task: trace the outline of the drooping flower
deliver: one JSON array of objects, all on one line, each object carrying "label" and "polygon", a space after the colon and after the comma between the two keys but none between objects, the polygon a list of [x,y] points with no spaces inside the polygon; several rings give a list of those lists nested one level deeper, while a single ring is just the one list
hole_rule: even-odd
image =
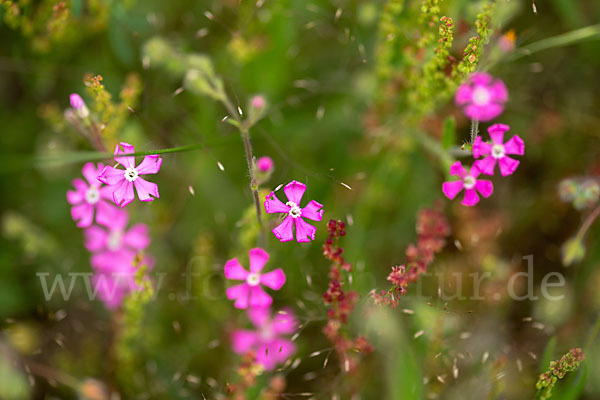
[{"label": "drooping flower", "polygon": [[459,160],[450,166],[450,175],[457,176],[461,179],[443,183],[443,192],[450,200],[454,199],[464,188],[465,192],[462,204],[466,206],[473,206],[479,202],[478,192],[486,198],[492,194],[493,190],[493,185],[491,181],[478,179],[477,178],[481,173],[475,164],[468,173]]},{"label": "drooping flower", "polygon": [[489,121],[495,118],[501,114],[504,108],[504,104],[508,99],[508,93],[505,85],[500,79],[496,79],[486,73],[477,72],[471,75],[466,82],[460,85],[455,95],[455,101],[457,105],[462,106],[464,112],[469,118],[481,121]]},{"label": "drooping flower", "polygon": [[292,311],[286,309],[278,312],[271,318],[271,312],[269,308],[248,309],[248,317],[257,330],[237,330],[233,332],[231,338],[233,351],[239,354],[245,354],[249,352],[254,352],[257,363],[261,365],[267,370],[272,370],[279,364],[283,363],[296,352],[296,348],[293,342],[282,335],[293,334],[297,329],[298,323]]},{"label": "drooping flower", "polygon": [[131,154],[135,152],[134,146],[127,143],[122,142],[115,147],[114,158],[118,163],[123,165],[125,169],[106,166],[98,177],[100,181],[114,188],[113,197],[115,203],[120,206],[123,207],[135,199],[134,186],[141,201],[152,201],[159,196],[158,186],[154,183],[146,181],[140,175],[151,174],[156,174],[160,169],[163,160],[157,155],[153,155],[145,156],[142,162],[136,168],[135,163],[135,157],[131,156],[123,156],[123,154]]},{"label": "drooping flower", "polygon": [[274,290],[279,290],[285,282],[286,276],[281,268],[276,269],[267,273],[261,273],[269,258],[268,253],[260,248],[253,248],[249,252],[250,271],[247,271],[239,262],[237,258],[232,259],[227,261],[224,267],[224,274],[227,279],[237,280],[241,280],[246,282],[231,287],[227,289],[226,293],[228,300],[235,300],[234,306],[239,309],[269,307],[272,302],[272,298],[260,287],[263,285]]},{"label": "drooping flower", "polygon": [[262,156],[264,157],[260,157],[256,162],[256,165],[258,169],[261,173],[267,173],[271,172],[274,166],[273,160],[270,157],[266,156]]},{"label": "drooping flower", "polygon": [[293,229],[295,223],[296,231],[296,238],[297,242],[308,242],[315,239],[316,227],[305,222],[303,218],[307,218],[314,221],[321,221],[323,216],[323,205],[313,200],[310,201],[304,208],[300,208],[300,202],[306,189],[306,185],[300,182],[293,180],[284,187],[284,191],[288,200],[285,204],[278,199],[272,191],[268,196],[264,202],[266,213],[283,213],[288,214],[280,225],[272,230],[275,236],[282,242],[293,240]]},{"label": "drooping flower", "polygon": [[109,186],[105,186],[96,178],[105,166],[99,162],[96,167],[92,162],[85,164],[82,169],[82,173],[85,179],[76,178],[71,182],[76,189],[67,191],[67,201],[72,205],[71,212],[72,217],[77,223],[77,227],[84,228],[91,226],[94,220],[94,214],[97,224],[107,225],[111,223],[113,213],[118,210],[108,202],[113,198],[112,191],[115,189]]},{"label": "drooping flower", "polygon": [[519,161],[507,156],[508,154],[517,155],[523,155],[525,146],[523,141],[517,134],[505,143],[503,142],[504,134],[511,128],[507,125],[503,124],[494,124],[488,128],[488,132],[492,140],[492,145],[483,141],[478,135],[473,144],[473,155],[475,159],[481,156],[488,156],[475,163],[481,172],[488,175],[493,175],[496,163],[498,162],[500,171],[503,177],[514,173],[520,162]]},{"label": "drooping flower", "polygon": [[126,251],[136,253],[146,248],[150,243],[150,238],[148,234],[148,225],[141,223],[137,224],[126,230],[129,217],[127,212],[116,208],[113,217],[106,229],[99,226],[91,226],[84,231],[85,241],[85,246],[91,253],[97,253],[106,251],[113,252]]},{"label": "drooping flower", "polygon": [[89,111],[85,103],[79,94],[74,93],[70,95],[70,104],[80,118],[84,119],[88,117],[89,115]]}]

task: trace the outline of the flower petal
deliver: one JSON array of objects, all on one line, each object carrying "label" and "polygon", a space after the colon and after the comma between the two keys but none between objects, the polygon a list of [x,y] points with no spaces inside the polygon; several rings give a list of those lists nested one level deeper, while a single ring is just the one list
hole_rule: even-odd
[{"label": "flower petal", "polygon": [[494,169],[496,164],[496,160],[493,156],[489,156],[475,162],[473,168],[478,170],[484,174],[489,175],[493,175],[494,173]]},{"label": "flower petal", "polygon": [[462,204],[466,206],[473,206],[479,202],[479,197],[476,192],[475,189],[467,189],[466,191],[465,189],[465,194],[463,199]]},{"label": "flower petal", "polygon": [[123,238],[123,243],[131,248],[139,251],[145,249],[149,245],[151,240],[148,233],[148,225],[141,223],[139,223],[130,228],[126,233]]},{"label": "flower petal", "polygon": [[442,188],[442,190],[445,196],[451,200],[455,198],[459,192],[463,189],[463,183],[461,180],[457,180],[459,181],[444,182]]},{"label": "flower petal", "polygon": [[282,202],[275,196],[274,192],[271,192],[268,196],[267,194],[264,204],[266,213],[287,213],[290,211],[290,207],[286,205]]},{"label": "flower petal", "polygon": [[[113,222],[113,219],[118,210],[117,208],[105,201],[101,199],[96,204],[96,223],[106,226],[111,226]],[[112,202],[112,196],[111,199]]]},{"label": "flower petal", "polygon": [[108,237],[108,233],[103,229],[98,226],[92,226],[84,230],[84,244],[88,251],[95,252],[104,249],[106,246],[106,242]]},{"label": "flower petal", "polygon": [[102,163],[98,163],[97,168],[93,163],[89,162],[83,165],[82,172],[83,175],[90,185],[98,185],[98,181],[97,178],[100,172],[103,170],[104,166]]},{"label": "flower petal", "polygon": [[247,314],[249,319],[255,327],[260,328],[264,326],[270,322],[270,318],[271,310],[268,308],[249,308]]},{"label": "flower petal", "polygon": [[236,330],[231,334],[232,349],[235,353],[240,354],[244,354],[250,351],[254,347],[257,342],[258,338],[258,334],[256,332],[247,330]]},{"label": "flower petal", "polygon": [[237,258],[229,260],[225,263],[224,268],[224,274],[227,279],[238,280],[246,280],[248,275],[248,271],[244,269],[242,265],[239,262]]},{"label": "flower petal", "polygon": [[455,97],[455,103],[458,105],[462,105],[470,102],[472,98],[473,93],[473,89],[470,85],[465,83],[465,84],[460,85],[456,92]]},{"label": "flower petal", "polygon": [[519,161],[507,156],[503,157],[504,158],[499,159],[499,165],[500,171],[502,176],[506,176],[510,175],[515,172],[515,171],[520,163]]},{"label": "flower petal", "polygon": [[488,155],[491,151],[492,146],[487,143],[484,142],[480,136],[477,136],[473,144],[472,149],[473,156],[474,158],[478,158],[481,156]]},{"label": "flower petal", "polygon": [[229,300],[235,300],[234,307],[241,309],[246,309],[248,306],[249,291],[250,287],[247,283],[243,283],[231,287],[226,290],[226,295]]},{"label": "flower petal", "polygon": [[158,156],[160,155],[149,155],[145,156],[142,162],[136,169],[137,169],[139,175],[150,174],[156,174],[160,169],[163,159]]},{"label": "flower petal", "polygon": [[115,168],[110,166],[105,166],[97,178],[99,181],[108,185],[115,185],[125,180],[124,174],[124,170]]},{"label": "flower petal", "polygon": [[305,222],[303,218],[296,218],[295,222],[296,226],[296,239],[298,243],[305,242],[309,242],[315,239],[316,227],[313,226]]},{"label": "flower petal", "polygon": [[284,191],[287,197],[288,201],[294,202],[295,204],[299,206],[304,193],[306,189],[306,185],[300,182],[293,180],[284,187]]},{"label": "flower petal", "polygon": [[307,218],[314,221],[321,221],[323,217],[324,210],[322,209],[323,205],[313,200],[311,200],[301,211],[303,217]]},{"label": "flower petal", "polygon": [[486,73],[482,72],[476,72],[469,76],[469,83],[470,83],[474,85],[479,85],[486,86],[490,84],[492,82],[493,78],[492,76]]},{"label": "flower petal", "polygon": [[298,326],[298,322],[293,312],[289,309],[284,309],[279,312],[273,317],[272,326],[274,333],[279,334],[291,334],[296,331]]},{"label": "flower petal", "polygon": [[289,214],[283,221],[282,223],[272,230],[273,234],[282,242],[289,241],[293,239],[293,222],[294,220]]},{"label": "flower petal", "polygon": [[249,306],[254,308],[255,307],[259,308],[268,307],[272,304],[272,300],[271,296],[266,293],[260,286],[254,286],[250,288],[249,302]]},{"label": "flower petal", "polygon": [[524,153],[524,149],[525,147],[524,142],[518,135],[514,135],[513,137],[504,144],[505,153],[508,154],[523,155]]},{"label": "flower petal", "polygon": [[479,106],[472,104],[467,105],[464,110],[465,114],[472,119],[476,119],[485,122],[489,121],[495,118],[501,114],[504,108],[503,105],[493,103],[483,106]]},{"label": "flower petal", "polygon": [[121,164],[126,168],[135,168],[135,157],[131,156],[124,157],[119,155],[126,154],[130,154],[135,153],[135,149],[133,145],[124,142],[120,142],[120,143],[116,145],[114,156],[114,160]]},{"label": "flower petal", "polygon": [[159,198],[159,193],[157,184],[147,181],[139,176],[133,183],[135,186],[138,196],[141,201],[152,201],[156,198]]},{"label": "flower petal", "polygon": [[506,87],[502,80],[498,79],[488,88],[491,90],[493,101],[505,103],[508,99],[508,92]]},{"label": "flower petal", "polygon": [[498,144],[502,145],[504,142],[503,137],[504,139],[504,133],[510,129],[510,128],[507,124],[497,124],[492,125],[488,128],[488,132],[494,144]]},{"label": "flower petal", "polygon": [[477,180],[476,185],[475,183],[475,188],[483,197],[488,198],[493,192],[493,185],[491,181],[487,180]]},{"label": "flower petal", "polygon": [[87,203],[82,203],[71,208],[71,214],[74,221],[77,221],[76,225],[80,228],[85,228],[91,226],[93,222],[94,212],[94,207]]},{"label": "flower petal", "polygon": [[260,283],[274,290],[278,290],[285,284],[286,278],[284,271],[280,268],[279,268],[264,274],[261,274],[260,279]]},{"label": "flower petal", "polygon": [[135,196],[133,187],[134,187],[133,183],[124,179],[116,188],[113,194],[113,199],[116,205],[121,206],[119,207],[124,207],[130,203],[135,199]]},{"label": "flower petal", "polygon": [[269,259],[269,255],[266,251],[261,248],[254,248],[249,251],[249,255],[250,271],[254,273],[261,272],[265,265]]},{"label": "flower petal", "polygon": [[464,178],[467,174],[467,172],[460,161],[457,161],[451,165],[449,171],[450,175],[459,176],[457,177]]},{"label": "flower petal", "polygon": [[261,365],[267,370],[273,370],[277,365],[286,361],[296,350],[295,344],[291,340],[283,339],[274,339],[276,340],[261,344],[256,351],[256,362]]}]

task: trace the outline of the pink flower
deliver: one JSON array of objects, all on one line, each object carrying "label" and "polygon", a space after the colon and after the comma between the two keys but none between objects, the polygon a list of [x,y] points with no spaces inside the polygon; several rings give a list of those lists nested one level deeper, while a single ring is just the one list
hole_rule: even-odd
[{"label": "pink flower", "polygon": [[443,193],[451,200],[455,198],[460,191],[465,190],[464,198],[462,204],[466,206],[473,206],[479,202],[478,192],[486,198],[492,194],[493,190],[493,186],[492,181],[476,179],[480,174],[480,172],[476,165],[471,168],[469,174],[465,169],[459,160],[450,166],[450,175],[459,176],[460,180],[443,183]]},{"label": "pink flower", "polygon": [[87,118],[89,115],[89,111],[85,103],[79,94],[74,93],[70,95],[70,104],[72,108],[76,111],[77,115],[81,118]]},{"label": "pink flower", "polygon": [[460,85],[455,95],[455,100],[456,104],[463,107],[463,111],[469,118],[481,121],[488,121],[493,119],[501,114],[504,108],[504,104],[508,99],[508,94],[505,84],[499,79],[494,79],[491,75],[484,73],[475,73],[470,76],[466,82]]},{"label": "pink flower", "polygon": [[267,370],[271,370],[275,368],[277,364],[284,363],[289,357],[295,353],[296,347],[292,341],[282,336],[294,333],[297,329],[298,323],[294,315],[291,310],[284,310],[280,311],[272,318],[270,317],[271,313],[269,308],[248,309],[248,315],[256,330],[238,330],[233,332],[231,338],[233,351],[239,354],[245,354],[251,351],[255,353],[257,363],[262,365]]},{"label": "pink flower", "polygon": [[309,224],[304,221],[303,217],[307,218],[314,221],[321,221],[323,216],[322,204],[312,200],[304,208],[300,208],[300,202],[306,189],[306,185],[300,182],[294,180],[287,184],[284,189],[288,202],[284,204],[271,192],[266,198],[264,205],[267,213],[283,213],[288,214],[280,225],[272,230],[275,236],[282,242],[293,240],[293,227],[295,222],[296,230],[296,238],[297,242],[308,242],[315,239],[316,227]]},{"label": "pink flower", "polygon": [[283,270],[279,268],[267,273],[261,274],[262,269],[269,259],[269,255],[262,248],[254,248],[249,251],[250,271],[245,270],[236,258],[227,261],[224,267],[224,274],[227,279],[246,281],[244,283],[233,286],[227,289],[226,294],[229,300],[235,300],[234,306],[239,309],[245,309],[249,306],[253,308],[269,307],[272,302],[272,298],[261,288],[261,284],[266,286],[274,290],[279,290],[285,282],[286,278]]},{"label": "pink flower", "polygon": [[158,187],[155,183],[149,182],[139,176],[149,174],[156,174],[160,169],[163,160],[157,155],[150,155],[145,157],[139,166],[135,167],[135,157],[131,156],[119,156],[125,154],[131,154],[135,152],[134,146],[127,143],[121,142],[116,148],[114,154],[114,159],[125,167],[125,170],[106,166],[97,179],[114,188],[113,199],[116,204],[123,207],[135,199],[134,190],[134,185],[140,201],[152,201],[159,196]]},{"label": "pink flower", "polygon": [[256,166],[260,172],[265,173],[271,172],[274,166],[273,160],[270,157],[266,156],[262,156],[264,157],[260,157],[256,162]]},{"label": "pink flower", "polygon": [[96,168],[93,163],[86,163],[82,169],[82,173],[88,183],[78,177],[71,182],[76,189],[67,191],[67,201],[72,205],[71,212],[72,218],[76,221],[78,227],[83,228],[91,226],[94,220],[94,213],[97,224],[108,225],[112,219],[112,215],[117,209],[105,200],[112,200],[112,188],[108,186],[104,186],[98,181],[97,177],[104,167],[104,164],[98,163]]},{"label": "pink flower", "polygon": [[514,173],[520,162],[519,161],[507,156],[507,154],[524,155],[524,142],[519,136],[515,135],[505,143],[503,143],[504,133],[510,129],[509,125],[501,124],[494,124],[487,129],[493,143],[491,145],[482,141],[481,137],[478,135],[473,144],[473,155],[475,159],[481,156],[488,156],[480,160],[476,161],[475,165],[482,173],[493,176],[496,162],[498,162],[502,176],[506,176]]},{"label": "pink flower", "polygon": [[146,248],[150,243],[150,238],[148,234],[148,226],[142,223],[134,225],[128,231],[126,228],[128,221],[128,214],[123,210],[115,209],[111,223],[107,225],[107,230],[98,226],[91,226],[84,231],[85,241],[85,247],[91,252],[96,253],[106,251],[117,252],[121,250],[127,250],[131,252],[136,253]]}]

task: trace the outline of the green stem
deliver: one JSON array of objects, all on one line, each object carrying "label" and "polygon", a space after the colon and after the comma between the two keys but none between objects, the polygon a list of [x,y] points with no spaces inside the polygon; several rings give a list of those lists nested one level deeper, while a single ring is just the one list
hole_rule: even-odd
[{"label": "green stem", "polygon": [[575,236],[582,240],[589,229],[593,223],[598,217],[600,214],[600,206],[597,206],[586,218]]},{"label": "green stem", "polygon": [[584,348],[584,353],[587,357],[589,352],[593,343],[597,337],[599,332],[600,332],[600,315],[599,315],[596,322],[589,335]]},{"label": "green stem", "polygon": [[473,144],[478,134],[479,121],[476,119],[472,119],[471,122],[471,128],[470,132],[471,144]]}]

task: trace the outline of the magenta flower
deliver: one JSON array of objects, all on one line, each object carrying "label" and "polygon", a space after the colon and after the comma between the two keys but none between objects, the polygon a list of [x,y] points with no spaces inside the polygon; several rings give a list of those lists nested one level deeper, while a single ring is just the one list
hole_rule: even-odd
[{"label": "magenta flower", "polygon": [[520,162],[519,161],[507,156],[507,154],[524,155],[524,142],[517,134],[505,143],[503,143],[504,133],[510,129],[509,125],[501,124],[496,124],[488,127],[488,132],[492,140],[492,144],[484,143],[479,135],[475,140],[472,147],[474,159],[482,156],[488,156],[474,163],[482,173],[493,176],[496,162],[498,162],[500,171],[503,177],[514,173]]},{"label": "magenta flower", "polygon": [[271,172],[274,167],[274,165],[273,161],[270,157],[266,156],[262,156],[264,157],[260,157],[256,162],[256,165],[258,169],[261,173],[266,173]]},{"label": "magenta flower", "polygon": [[267,197],[264,204],[267,213],[283,213],[288,214],[280,225],[272,230],[275,236],[282,242],[293,240],[293,228],[295,222],[296,232],[296,238],[297,242],[308,242],[315,239],[316,227],[309,224],[304,221],[303,217],[307,218],[314,221],[321,221],[323,216],[322,204],[312,200],[304,208],[300,208],[300,202],[306,189],[306,185],[300,182],[293,180],[284,187],[284,191],[288,200],[285,204],[278,199],[272,191]]},{"label": "magenta flower", "polygon": [[114,188],[113,197],[115,203],[120,206],[124,207],[135,199],[134,186],[141,201],[152,201],[159,196],[158,186],[155,183],[149,182],[139,176],[149,174],[156,174],[160,169],[163,160],[157,155],[153,155],[145,156],[142,162],[139,166],[135,167],[135,157],[131,156],[121,156],[124,154],[131,154],[135,152],[134,146],[127,143],[122,142],[115,147],[114,158],[118,163],[123,165],[126,169],[120,169],[108,166],[107,165],[97,178],[102,182]]},{"label": "magenta flower", "polygon": [[233,286],[227,289],[226,293],[228,300],[235,300],[234,306],[239,309],[254,308],[260,308],[269,307],[272,302],[272,298],[261,288],[261,284],[266,286],[274,290],[279,290],[285,282],[286,276],[281,268],[276,269],[267,273],[261,273],[270,256],[262,248],[254,248],[249,251],[250,272],[244,269],[236,258],[227,261],[224,267],[224,274],[227,279],[238,280],[242,280],[246,282]]},{"label": "magenta flower", "polygon": [[451,200],[455,198],[460,191],[465,190],[465,192],[462,204],[466,206],[473,206],[479,202],[478,192],[486,198],[492,194],[493,190],[493,186],[492,181],[476,179],[480,174],[480,172],[476,165],[471,168],[469,174],[465,169],[459,160],[450,166],[450,175],[458,176],[461,180],[446,182],[443,183],[443,193]]},{"label": "magenta flower", "polygon": [[148,226],[142,223],[134,225],[128,231],[126,228],[129,218],[127,212],[116,208],[111,223],[107,225],[107,229],[97,226],[91,226],[84,231],[85,241],[85,247],[91,252],[95,253],[107,251],[112,252],[117,252],[122,250],[126,250],[135,254],[140,251],[145,249],[150,243],[150,238],[148,234]]},{"label": "magenta flower", "polygon": [[508,99],[508,94],[505,84],[499,79],[494,79],[491,75],[479,72],[471,75],[466,82],[460,85],[455,95],[455,103],[460,106],[463,106],[463,111],[469,118],[481,121],[489,121],[495,118],[501,114],[504,108],[504,104]]},{"label": "magenta flower", "polygon": [[82,173],[87,183],[78,177],[71,182],[76,189],[67,191],[67,201],[72,205],[71,212],[73,220],[77,221],[77,226],[83,228],[91,226],[94,220],[95,213],[95,219],[98,224],[106,225],[110,224],[113,214],[117,209],[105,200],[112,200],[112,187],[102,185],[96,178],[105,166],[99,162],[96,167],[92,162],[85,164],[82,169]]},{"label": "magenta flower", "polygon": [[233,351],[239,354],[245,354],[252,351],[255,354],[256,362],[261,365],[267,370],[271,370],[275,368],[277,364],[283,363],[296,352],[296,347],[292,341],[282,336],[292,334],[297,330],[298,323],[294,315],[291,310],[284,310],[280,311],[272,318],[270,317],[271,313],[269,308],[248,309],[248,315],[256,330],[238,330],[233,332],[231,338]]}]

